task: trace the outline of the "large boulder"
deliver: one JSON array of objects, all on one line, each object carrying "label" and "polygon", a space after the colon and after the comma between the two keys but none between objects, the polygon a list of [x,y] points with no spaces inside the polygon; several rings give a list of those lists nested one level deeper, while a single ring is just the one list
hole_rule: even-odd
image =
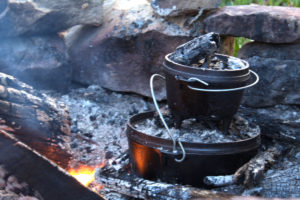
[{"label": "large boulder", "polygon": [[282,60],[295,60],[300,61],[300,42],[291,44],[270,44],[258,42],[250,42],[246,44],[238,51],[238,57],[244,59],[255,56],[258,56],[262,58],[276,58]]},{"label": "large boulder", "polygon": [[238,57],[242,58],[248,61],[250,65],[250,68],[258,73],[260,77],[260,81],[257,86],[246,90],[244,97],[244,104],[253,107],[263,107],[272,106],[278,104],[283,104],[300,105],[300,55],[299,53],[300,43],[289,45],[278,45],[264,44],[253,42],[246,45],[239,51]]},{"label": "large boulder", "polygon": [[13,36],[25,34],[33,34],[54,33],[65,30],[70,27],[79,24],[100,24],[102,17],[102,8],[103,0],[87,0],[83,1],[65,0],[21,0],[23,1],[15,0],[1,0],[0,7],[0,36]]},{"label": "large boulder", "polygon": [[[135,0],[113,0],[105,2],[104,18],[101,27],[80,27],[70,31],[66,36],[66,42],[69,46],[69,52],[72,68],[73,66],[73,80],[83,84],[97,84],[103,87],[116,91],[135,92],[146,96],[150,96],[149,81],[151,75],[155,73],[162,73],[162,65],[165,55],[175,50],[177,46],[185,42],[190,39],[189,32],[180,27],[174,23],[169,22],[155,15],[154,14],[149,2],[146,0],[133,1]],[[155,85],[158,99],[161,99],[166,95],[163,87],[163,81],[158,80]]]},{"label": "large boulder", "polygon": [[300,8],[292,7],[261,6],[255,5],[248,6],[230,6],[222,8],[218,10],[214,13],[209,16],[203,21],[205,28],[206,32],[216,32],[222,35],[227,35],[250,38],[256,41],[272,43],[291,43],[299,39],[300,39]]},{"label": "large boulder", "polygon": [[47,36],[39,37],[40,36],[29,37],[7,38],[0,41],[0,71],[14,76],[27,83],[39,89],[55,89],[63,91],[70,86],[71,74],[70,67],[68,63],[68,59],[67,50],[65,45],[63,39],[56,35]]},{"label": "large boulder", "polygon": [[178,0],[151,0],[151,5],[155,12],[156,13],[161,16],[166,17],[172,17],[191,13],[191,14],[199,12],[200,9],[210,9],[217,8],[220,4],[222,0],[184,0],[186,1]]}]

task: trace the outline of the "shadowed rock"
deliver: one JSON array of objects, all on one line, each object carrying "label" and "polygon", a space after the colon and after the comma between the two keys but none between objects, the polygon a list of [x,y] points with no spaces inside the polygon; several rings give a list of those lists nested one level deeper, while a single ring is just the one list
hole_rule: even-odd
[{"label": "shadowed rock", "polygon": [[246,44],[239,52],[237,56],[248,61],[250,65],[250,68],[258,73],[260,77],[260,82],[254,87],[246,90],[244,96],[244,104],[253,107],[261,107],[272,106],[278,104],[293,104],[300,105],[300,57],[299,51],[300,43],[290,44],[267,44],[254,42]]},{"label": "shadowed rock", "polygon": [[40,89],[54,89],[62,91],[69,87],[71,78],[71,70],[68,61],[68,57],[66,47],[62,39],[55,35],[47,36],[39,37],[40,36],[29,37],[7,38],[0,42],[0,71],[12,75],[33,86]]},{"label": "shadowed rock", "polygon": [[54,33],[59,32],[78,24],[100,24],[102,17],[102,4],[103,0],[71,1],[73,0],[62,0],[58,1],[54,0],[25,0],[21,1],[13,0],[1,0],[0,7],[0,36],[13,36],[25,34],[31,34]]}]

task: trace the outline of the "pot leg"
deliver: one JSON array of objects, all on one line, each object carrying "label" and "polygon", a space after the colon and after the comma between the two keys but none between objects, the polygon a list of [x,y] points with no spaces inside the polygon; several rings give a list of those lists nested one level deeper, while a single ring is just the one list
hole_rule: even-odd
[{"label": "pot leg", "polygon": [[228,130],[230,126],[232,119],[232,117],[228,118],[224,118],[222,121],[221,131],[224,133],[228,134]]},{"label": "pot leg", "polygon": [[173,116],[175,124],[175,128],[178,129],[181,127],[183,119],[179,114],[173,114]]}]

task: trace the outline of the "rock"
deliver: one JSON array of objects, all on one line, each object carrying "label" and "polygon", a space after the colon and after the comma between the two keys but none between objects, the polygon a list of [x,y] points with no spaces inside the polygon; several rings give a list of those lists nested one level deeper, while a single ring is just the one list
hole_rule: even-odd
[{"label": "rock", "polygon": [[[73,69],[73,80],[83,84],[97,84],[101,86],[112,90],[138,93],[146,96],[150,96],[149,81],[151,75],[155,73],[161,73],[162,65],[165,55],[175,50],[177,46],[189,40],[189,32],[175,24],[167,21],[155,15],[154,14],[149,2],[146,0],[113,0],[104,2],[104,17],[102,27],[85,27],[77,28],[77,31],[72,31],[72,35],[66,34],[66,43],[70,46],[69,50],[70,58]],[[162,82],[157,81],[158,86],[156,89],[156,95],[158,99],[162,99],[165,95],[164,89],[162,89]]]},{"label": "rock", "polygon": [[0,42],[0,71],[12,75],[33,86],[40,89],[54,89],[62,91],[69,87],[71,75],[70,67],[68,64],[68,57],[66,48],[62,39],[55,35],[50,36],[45,36],[41,37],[37,36],[29,37],[7,38]]},{"label": "rock", "polygon": [[261,79],[258,85],[245,91],[244,100],[244,105],[255,107],[261,107],[270,106],[278,104],[293,104],[300,105],[300,81],[298,77],[300,76],[300,43],[288,44],[270,44],[255,42],[250,42],[243,46],[238,53],[239,58],[247,60],[250,64],[250,68],[258,73]]},{"label": "rock", "polygon": [[51,1],[45,0],[24,0],[20,1],[14,0],[1,0],[0,7],[0,36],[13,36],[27,34],[31,34],[56,33],[78,24],[100,24],[102,17],[102,8],[103,0],[88,0],[82,1],[62,0],[58,1],[52,0]]},{"label": "rock", "polygon": [[272,43],[291,43],[299,39],[300,39],[300,8],[289,7],[265,6],[252,5],[248,6],[230,6],[219,9],[217,11],[206,18],[203,21],[206,32],[216,32],[222,35],[227,35],[250,38],[256,41]]},{"label": "rock", "polygon": [[259,74],[260,78],[260,82],[255,86],[245,91],[243,100],[243,104],[252,107],[261,107],[272,106],[278,104],[291,104],[300,105],[300,61],[294,60],[282,60],[274,58],[263,58],[256,56],[245,59],[250,63],[250,68]]},{"label": "rock", "polygon": [[151,5],[155,12],[156,13],[161,16],[166,17],[171,17],[192,13],[197,13],[201,8],[205,9],[209,9],[216,8],[220,5],[221,1],[222,0],[184,0],[186,1],[178,0],[151,0]]},{"label": "rock", "polygon": [[300,41],[299,43],[287,44],[271,44],[256,42],[250,42],[246,44],[239,50],[238,55],[238,57],[242,59],[246,59],[254,56],[258,56],[262,58],[274,58],[282,60],[295,60],[300,61]]},{"label": "rock", "polygon": [[[268,138],[273,140],[274,138],[278,142],[290,145],[295,145],[295,147],[298,147],[300,143],[300,107],[296,105],[277,105],[272,107],[258,108],[242,107],[238,110],[240,115],[248,120],[252,123],[259,125],[263,137]],[[293,156],[294,157],[296,153],[294,153]]]}]

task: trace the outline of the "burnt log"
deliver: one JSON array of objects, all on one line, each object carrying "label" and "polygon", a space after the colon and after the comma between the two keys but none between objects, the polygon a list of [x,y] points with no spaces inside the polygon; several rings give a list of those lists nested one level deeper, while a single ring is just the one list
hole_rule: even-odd
[{"label": "burnt log", "polygon": [[112,165],[107,165],[102,168],[97,169],[96,174],[96,181],[101,184],[106,188],[111,190],[133,198],[150,199],[173,200],[181,199],[184,200],[192,199],[213,200],[232,200],[236,199],[247,200],[263,200],[266,198],[236,196],[224,193],[200,189],[192,187],[175,184],[171,184],[162,182],[157,182],[137,177],[134,175],[129,173],[129,163],[128,154],[124,154],[123,156],[115,160]]},{"label": "burnt log", "polygon": [[264,177],[264,173],[276,162],[277,158],[283,155],[284,150],[284,146],[276,145],[269,148],[265,151],[262,151],[248,162],[238,169],[234,175],[233,179],[235,183],[242,183],[244,186],[248,187],[252,187],[258,184],[262,179]]},{"label": "burnt log", "polygon": [[64,167],[70,156],[63,150],[59,148],[57,144],[61,141],[67,140],[70,133],[70,118],[67,109],[64,105],[57,103],[55,99],[51,98],[45,94],[41,93],[30,86],[11,76],[1,73],[0,74],[0,125],[2,129],[8,130],[15,134],[16,137],[32,147],[39,152],[53,160],[62,161],[59,157],[64,158],[65,162]]},{"label": "burnt log", "polygon": [[175,52],[169,58],[176,62],[185,65],[189,65],[198,63],[198,61],[205,58],[207,62],[211,56],[217,51],[220,46],[220,38],[218,34],[214,33],[208,33],[208,34],[195,38],[192,40],[176,48]]},{"label": "burnt log", "polygon": [[[261,182],[264,177],[265,172],[276,162],[279,157],[283,155],[284,149],[281,145],[276,145],[269,148],[266,151],[262,151],[249,161],[237,170],[233,175],[215,176],[208,176],[204,178],[204,183],[209,186],[219,187],[222,186],[226,186],[234,184],[242,184],[244,187],[249,188],[256,186]],[[280,183],[277,184],[280,185]]]},{"label": "burnt log", "polygon": [[52,162],[48,160],[23,143],[18,140],[10,134],[4,131],[0,131],[0,164],[9,174],[13,174],[17,179],[26,182],[32,189],[40,194],[44,200],[54,200],[52,199],[71,200],[77,199],[84,200],[99,200],[103,199],[102,197],[80,184],[76,179],[69,175],[62,169]]}]

